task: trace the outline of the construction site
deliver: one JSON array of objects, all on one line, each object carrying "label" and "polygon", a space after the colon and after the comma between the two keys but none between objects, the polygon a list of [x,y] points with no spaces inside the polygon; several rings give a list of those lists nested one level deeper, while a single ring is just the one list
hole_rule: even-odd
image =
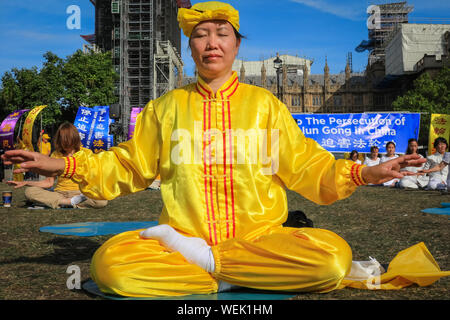
[{"label": "construction site", "polygon": [[180,53],[181,45],[181,34],[177,21],[178,8],[190,8],[192,3],[188,0],[89,0],[95,7],[95,34],[82,37],[89,43],[85,50],[100,51],[111,51],[115,71],[121,76],[115,86],[115,93],[118,98],[118,104],[111,106],[111,116],[116,120],[116,124],[112,127],[118,137],[125,139],[132,108],[141,108],[149,102],[181,84],[183,72],[183,64]]},{"label": "construction site", "polygon": [[[404,92],[418,75],[431,69],[439,70],[444,62],[448,60],[448,42],[450,32],[448,24],[412,24],[409,14],[415,9],[405,1],[380,4],[378,0],[368,7],[367,36],[355,49],[356,52],[368,51],[368,59],[365,74],[354,74],[352,66],[352,52],[348,53],[345,73],[330,75],[326,65],[323,74],[310,75],[310,67],[314,60],[286,55],[282,55],[283,68],[279,69],[282,80],[277,84],[277,74],[274,67],[274,57],[261,61],[236,60],[232,67],[240,76],[240,81],[264,87],[270,90],[277,95],[281,92],[282,101],[286,104],[291,112],[357,112],[390,110],[395,97]],[[120,76],[115,85],[115,94],[118,98],[118,103],[110,106],[110,115],[115,121],[110,128],[118,143],[127,140],[127,134],[133,108],[142,108],[150,101],[187,82],[195,81],[195,77],[184,77],[181,55],[181,32],[177,20],[178,8],[191,8],[190,0],[89,0],[95,7],[95,34],[81,36],[86,40],[85,51],[111,51],[114,69]]]},{"label": "construction site", "polygon": [[368,31],[368,40],[363,40],[355,50],[359,53],[369,49],[369,54],[368,65],[371,65],[377,62],[384,62],[385,56],[385,48],[392,38],[400,26],[404,23],[408,23],[408,15],[413,11],[414,7],[407,4],[407,1],[393,3],[379,4],[371,6],[373,11],[369,10]]}]

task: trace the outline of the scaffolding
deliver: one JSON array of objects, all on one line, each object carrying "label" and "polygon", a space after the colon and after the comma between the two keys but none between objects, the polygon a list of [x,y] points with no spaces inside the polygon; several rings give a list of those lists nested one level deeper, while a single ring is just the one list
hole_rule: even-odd
[{"label": "scaffolding", "polygon": [[[119,80],[116,84],[115,93],[119,98],[120,112],[119,122],[121,123],[123,133],[127,132],[132,108],[138,107],[142,108],[151,100],[155,99],[176,86],[176,77],[182,73],[182,62],[179,54],[181,47],[181,35],[177,20],[178,7],[190,7],[190,0],[98,0],[90,2],[95,3],[96,11],[96,44],[105,51],[111,50],[114,68],[116,72],[120,75]],[[126,138],[124,133],[121,138]]]},{"label": "scaffolding", "polygon": [[378,61],[384,61],[385,55],[385,48],[394,35],[400,24],[404,23],[408,23],[408,14],[413,11],[413,6],[409,6],[406,1],[402,2],[390,3],[377,5],[380,10],[380,28],[368,29],[369,41],[372,47],[369,56],[369,63],[370,65]]},{"label": "scaffolding", "polygon": [[155,83],[153,96],[160,96],[177,87],[178,81],[182,75],[183,65],[181,58],[175,47],[173,47],[170,41],[158,41],[156,47],[156,53],[154,59],[154,83]]}]

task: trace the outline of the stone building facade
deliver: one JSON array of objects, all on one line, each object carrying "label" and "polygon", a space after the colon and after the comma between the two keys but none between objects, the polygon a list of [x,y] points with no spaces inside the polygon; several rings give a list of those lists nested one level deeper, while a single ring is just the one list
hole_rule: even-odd
[{"label": "stone building facade", "polygon": [[[371,70],[366,71],[366,74],[358,73],[351,73],[349,65],[346,66],[345,73],[335,74],[330,74],[328,65],[326,62],[323,74],[309,74],[308,69],[305,67],[302,75],[288,73],[287,68],[283,66],[280,81],[283,101],[292,113],[355,113],[377,111],[390,111],[392,102],[395,98],[396,94],[396,90],[385,88],[376,88],[375,84],[384,74],[384,68],[382,74],[377,74],[376,66]],[[246,76],[244,66],[242,66],[239,75],[240,81],[244,83],[248,83],[266,88],[277,96],[277,80],[276,76],[267,76],[266,66],[261,64],[261,76]]]},{"label": "stone building facade", "polygon": [[[303,67],[302,72],[290,72],[287,66],[283,64],[280,80],[283,101],[291,113],[348,113],[381,112],[393,111],[392,106],[393,101],[412,87],[413,81],[423,73],[428,73],[434,77],[444,66],[449,66],[450,46],[449,42],[450,33],[445,33],[446,49],[442,56],[426,55],[416,63],[415,71],[401,76],[394,76],[386,75],[384,61],[377,61],[368,65],[364,73],[352,73],[349,64],[346,65],[345,72],[337,74],[330,74],[328,63],[325,63],[323,74],[310,74],[307,63]],[[259,86],[267,89],[277,96],[277,75],[268,75],[267,65],[261,60],[260,65],[260,74],[256,75],[252,70],[251,75],[247,75],[244,63],[238,71],[240,82]],[[179,83],[187,84],[196,81],[196,77],[184,77]]]}]

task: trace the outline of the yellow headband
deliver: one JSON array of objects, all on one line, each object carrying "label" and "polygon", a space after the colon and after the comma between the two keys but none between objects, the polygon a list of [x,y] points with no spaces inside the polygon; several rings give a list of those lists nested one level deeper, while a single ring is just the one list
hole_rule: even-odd
[{"label": "yellow headband", "polygon": [[178,17],[179,25],[185,35],[189,38],[195,26],[201,22],[211,20],[226,20],[239,32],[239,12],[230,5],[229,4],[217,1],[210,1],[194,4],[190,9],[184,8],[180,8],[178,11]]}]

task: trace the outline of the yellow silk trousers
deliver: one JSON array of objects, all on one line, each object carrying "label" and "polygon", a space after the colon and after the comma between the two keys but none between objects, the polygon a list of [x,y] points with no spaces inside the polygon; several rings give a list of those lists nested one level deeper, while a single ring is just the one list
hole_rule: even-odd
[{"label": "yellow silk trousers", "polygon": [[315,228],[293,228],[275,227],[267,233],[252,240],[234,239],[227,240],[212,247],[215,263],[215,273],[208,273],[198,266],[188,263],[179,252],[171,252],[160,244],[157,240],[140,238],[139,234],[140,230],[126,232],[111,238],[100,247],[93,256],[91,267],[91,276],[102,292],[134,297],[176,296],[194,294],[208,294],[217,292],[220,280],[239,286],[258,289],[300,292],[327,292],[338,288],[345,276],[350,270],[352,262],[352,252],[347,242],[331,231]]}]

